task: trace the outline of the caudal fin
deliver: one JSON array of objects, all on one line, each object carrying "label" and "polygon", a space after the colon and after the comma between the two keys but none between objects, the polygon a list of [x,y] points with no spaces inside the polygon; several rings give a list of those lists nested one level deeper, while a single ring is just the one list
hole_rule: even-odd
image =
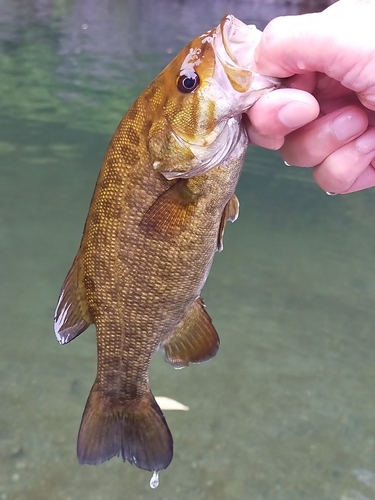
[{"label": "caudal fin", "polygon": [[167,468],[173,457],[173,439],[163,414],[150,391],[142,400],[128,402],[123,406],[119,404],[108,404],[97,390],[94,384],[86,404],[79,431],[77,446],[77,454],[79,462],[83,464],[98,464],[108,460],[115,456],[122,456],[123,460],[131,463],[142,469],[153,471],[159,471]]}]

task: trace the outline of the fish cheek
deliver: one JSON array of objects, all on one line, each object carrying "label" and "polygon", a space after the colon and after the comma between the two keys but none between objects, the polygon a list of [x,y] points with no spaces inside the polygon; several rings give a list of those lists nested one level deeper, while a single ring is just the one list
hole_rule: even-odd
[{"label": "fish cheek", "polygon": [[212,91],[210,80],[201,84],[196,90],[190,94],[181,95],[179,100],[170,100],[166,103],[165,112],[167,119],[176,135],[180,136],[188,142],[197,143],[197,141],[201,143],[207,136],[213,132],[217,125],[216,99],[213,97],[217,94]]},{"label": "fish cheek", "polygon": [[159,172],[176,171],[183,172],[188,171],[191,167],[191,162],[194,158],[194,156],[190,149],[177,141],[167,120],[165,118],[154,122],[149,131],[148,144],[148,148],[152,165],[155,171]]},{"label": "fish cheek", "polygon": [[176,107],[176,101],[172,100],[168,101],[166,106],[165,113],[172,128],[177,134],[181,133],[185,137],[191,140],[195,138],[198,130],[198,123],[202,117],[200,116],[202,113],[202,107],[200,104],[200,99],[198,93],[193,93],[191,94],[181,95],[177,102],[180,104]]}]

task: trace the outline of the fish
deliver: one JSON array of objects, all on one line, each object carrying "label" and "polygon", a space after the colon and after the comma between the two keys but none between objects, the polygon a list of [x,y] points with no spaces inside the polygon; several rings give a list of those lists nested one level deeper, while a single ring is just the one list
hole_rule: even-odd
[{"label": "fish", "polygon": [[109,144],[94,191],[78,252],[62,286],[54,317],[55,336],[60,344],[66,344],[76,338],[91,325],[95,325],[97,342],[97,374],[84,409],[77,439],[77,456],[80,464],[98,464],[117,456],[141,469],[153,472],[153,487],[158,483],[156,475],[170,464],[173,454],[173,439],[165,418],[151,391],[149,380],[149,362],[156,351],[161,350],[166,361],[177,369],[215,357],[219,347],[219,337],[201,297],[201,291],[206,280],[216,251],[222,251],[225,222],[237,220],[239,204],[235,191],[248,143],[242,115],[260,96],[278,87],[278,80],[254,73],[251,69],[254,49],[261,33],[253,26],[247,26],[230,14],[216,27],[197,37],[183,49],[143,92],[123,117]]}]

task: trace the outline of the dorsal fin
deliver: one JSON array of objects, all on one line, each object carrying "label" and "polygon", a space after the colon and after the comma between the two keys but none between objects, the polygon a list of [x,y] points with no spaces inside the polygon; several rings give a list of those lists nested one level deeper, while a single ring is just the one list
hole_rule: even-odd
[{"label": "dorsal fin", "polygon": [[164,359],[176,368],[180,368],[186,366],[190,363],[198,363],[203,362],[215,356],[218,350],[220,341],[218,335],[210,317],[206,311],[204,303],[202,299],[198,298],[191,306],[185,314],[179,324],[176,330],[161,347],[164,349]]},{"label": "dorsal fin", "polygon": [[185,229],[187,224],[190,220],[195,208],[194,202],[197,198],[196,194],[192,193],[187,184],[189,180],[181,179],[159,196],[146,212],[139,226],[144,229],[151,237],[157,237],[165,239],[169,239],[178,234]]},{"label": "dorsal fin", "polygon": [[78,259],[76,258],[69,272],[64,281],[57,304],[54,317],[54,329],[56,338],[60,344],[66,344],[75,338],[88,328],[92,321],[89,313],[83,281],[80,277]]},{"label": "dorsal fin", "polygon": [[222,251],[223,247],[223,240],[224,232],[227,220],[232,222],[236,221],[239,215],[239,203],[238,199],[235,194],[234,194],[228,202],[225,207],[222,216],[220,224],[218,236],[217,251]]}]

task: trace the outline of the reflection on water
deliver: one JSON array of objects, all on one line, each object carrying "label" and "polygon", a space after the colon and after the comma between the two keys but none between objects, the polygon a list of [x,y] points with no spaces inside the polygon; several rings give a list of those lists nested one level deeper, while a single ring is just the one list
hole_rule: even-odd
[{"label": "reflection on water", "polygon": [[203,296],[223,342],[218,356],[209,363],[175,372],[156,355],[150,379],[155,394],[175,398],[190,407],[189,412],[169,412],[168,419],[175,441],[175,456],[171,466],[160,474],[160,486],[152,492],[149,487],[150,475],[116,459],[99,467],[79,466],[75,456],[75,440],[83,406],[95,373],[95,341],[93,329],[65,348],[58,345],[52,333],[52,316],[59,288],[77,248],[100,163],[110,137],[124,111],[143,88],[189,39],[217,23],[224,13],[231,12],[248,23],[255,22],[260,27],[276,15],[323,8],[319,2],[210,1],[210,8],[202,1],[1,0],[0,5],[0,173],[0,307],[1,327],[0,372],[0,500],[157,499],[274,499],[375,500],[375,439],[373,375],[375,275],[374,265],[373,190],[344,197],[328,197],[315,186],[306,170],[285,167],[277,154],[252,147],[237,191],[241,204],[241,218],[226,230],[225,251],[217,256]]},{"label": "reflection on water", "polygon": [[[1,96],[8,96],[2,100],[2,105],[9,113],[21,107],[22,116],[39,121],[63,121],[73,127],[110,132],[123,111],[139,92],[169,61],[189,40],[218,23],[225,13],[231,12],[247,23],[255,23],[261,28],[273,17],[290,12],[318,9],[329,3],[325,1],[285,2],[254,1],[250,9],[248,0],[227,0],[210,2],[210,9],[200,0],[181,1],[161,0],[154,2],[143,0],[133,1],[97,0],[2,0],[0,4],[1,46],[0,70],[2,77],[0,83]],[[88,119],[91,109],[95,107],[95,120]],[[86,113],[79,113],[81,106]]]}]

